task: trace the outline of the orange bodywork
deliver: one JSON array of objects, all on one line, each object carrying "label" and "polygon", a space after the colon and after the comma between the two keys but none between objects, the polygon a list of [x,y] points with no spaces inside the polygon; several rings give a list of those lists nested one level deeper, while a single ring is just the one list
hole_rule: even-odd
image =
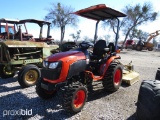
[{"label": "orange bodywork", "polygon": [[100,68],[101,76],[96,76],[90,71],[86,71],[84,72],[88,73],[93,80],[93,81],[97,81],[102,80],[105,74],[105,73],[107,70],[112,61],[114,61],[114,59],[120,59],[120,56],[112,56],[112,57],[108,59],[106,63],[102,64]]},{"label": "orange bodywork", "polygon": [[79,60],[83,60],[86,59],[86,58],[83,52],[77,51],[70,51],[66,52],[63,52],[55,54],[51,55],[53,56],[48,57],[48,62],[50,62],[63,61],[62,64],[62,69],[60,75],[60,77],[56,80],[51,80],[44,78],[43,77],[44,81],[46,81],[54,84],[57,83],[62,82],[66,80],[68,73],[69,68],[71,64]]},{"label": "orange bodywork", "polygon": [[113,56],[108,60],[107,61],[105,65],[107,66],[104,68],[103,75],[104,77],[105,73],[112,61],[114,61],[114,59],[120,59],[120,56]]},{"label": "orange bodywork", "polygon": [[149,33],[149,38],[148,38],[146,43],[149,43],[150,40],[155,37],[159,35],[160,35],[160,30],[157,30],[157,31],[150,34]]},{"label": "orange bodywork", "polygon": [[89,19],[96,20],[96,21],[108,19],[116,17],[125,17],[126,15],[120,12],[109,7],[104,4],[99,4],[97,5],[96,5],[80,10],[73,13],[75,14]]},{"label": "orange bodywork", "polygon": [[[46,78],[43,78],[43,80],[48,82],[54,84],[58,83],[63,82],[66,80],[68,74],[68,70],[69,70],[71,64],[79,60],[85,60],[86,58],[86,57],[83,52],[77,51],[67,51],[69,52],[64,52],[53,54],[53,55],[48,57],[48,62],[64,61],[62,63],[62,69],[60,75],[60,77],[59,78],[55,80],[51,80]],[[106,62],[107,63],[102,64],[99,71],[100,71],[101,75],[100,76],[96,76],[90,71],[85,71],[90,77],[91,79],[92,77],[93,81],[97,81],[102,80],[105,74],[105,73],[112,61],[114,61],[114,59],[118,59],[121,57],[119,56],[113,56],[109,58]],[[79,69],[78,67],[77,69]]]}]

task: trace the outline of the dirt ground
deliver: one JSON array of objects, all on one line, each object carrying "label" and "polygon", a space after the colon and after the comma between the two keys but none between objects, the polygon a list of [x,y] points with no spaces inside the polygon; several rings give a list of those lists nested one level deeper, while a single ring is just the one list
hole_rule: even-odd
[{"label": "dirt ground", "polygon": [[[157,69],[160,65],[160,51],[138,51],[128,50],[124,50],[119,54],[121,57],[121,62],[124,64],[128,64],[131,60],[135,70],[140,74],[140,80],[132,86],[128,86],[123,83],[119,90],[113,93],[108,93],[103,90],[100,83],[96,83],[95,86],[96,90],[89,95],[87,102],[83,109],[80,113],[73,115],[66,113],[62,108],[58,95],[51,99],[46,101],[39,98],[35,91],[35,86],[28,88],[22,89],[19,85],[17,81],[17,77],[6,79],[0,79],[0,119],[38,119],[44,119],[65,120],[63,119],[72,120],[127,120],[136,120],[136,104],[139,91],[140,83],[141,85],[142,80],[154,80]],[[14,111],[22,110],[31,110],[33,114],[29,115],[22,115],[14,114],[13,110]]]}]

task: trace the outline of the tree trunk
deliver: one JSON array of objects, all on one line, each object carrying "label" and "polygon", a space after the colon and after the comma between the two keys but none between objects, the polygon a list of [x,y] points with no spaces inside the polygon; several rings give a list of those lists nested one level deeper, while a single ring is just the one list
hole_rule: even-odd
[{"label": "tree trunk", "polygon": [[62,44],[63,40],[62,41],[62,36],[63,28],[61,26],[61,31],[60,42],[61,40],[60,44]]},{"label": "tree trunk", "polygon": [[63,34],[62,32],[63,35],[62,40],[64,40],[65,30],[65,25],[63,28]]},{"label": "tree trunk", "polygon": [[122,47],[121,45],[121,50],[123,50],[124,46],[125,43],[131,30],[135,27],[133,26],[129,29],[128,29],[127,33],[123,42]]},{"label": "tree trunk", "polygon": [[63,42],[65,31],[65,27],[63,25],[61,28],[61,37],[60,41],[61,39],[61,45]]}]

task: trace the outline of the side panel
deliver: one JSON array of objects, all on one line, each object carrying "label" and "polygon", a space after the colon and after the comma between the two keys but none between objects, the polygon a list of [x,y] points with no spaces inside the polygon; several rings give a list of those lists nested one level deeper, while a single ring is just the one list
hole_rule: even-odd
[{"label": "side panel", "polygon": [[71,64],[69,68],[68,75],[67,79],[68,78],[69,78],[80,73],[80,72],[85,71],[86,67],[86,60],[80,60],[78,61],[77,61]]}]

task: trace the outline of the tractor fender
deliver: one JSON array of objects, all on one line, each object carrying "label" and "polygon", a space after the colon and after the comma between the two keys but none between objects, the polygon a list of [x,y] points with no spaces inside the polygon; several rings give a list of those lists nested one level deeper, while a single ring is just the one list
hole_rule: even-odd
[{"label": "tractor fender", "polygon": [[100,74],[104,76],[105,73],[111,63],[116,59],[120,59],[122,57],[118,56],[113,56],[109,58],[105,63],[101,65],[100,70]]}]

